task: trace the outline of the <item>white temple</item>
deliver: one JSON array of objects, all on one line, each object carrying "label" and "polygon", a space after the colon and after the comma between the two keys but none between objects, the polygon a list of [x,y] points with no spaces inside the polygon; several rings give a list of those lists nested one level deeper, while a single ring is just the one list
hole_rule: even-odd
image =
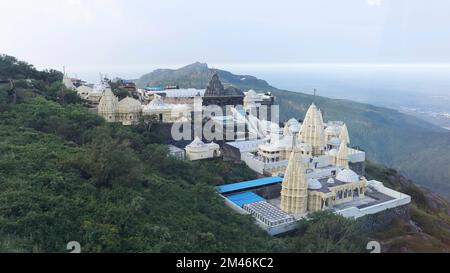
[{"label": "white temple", "polygon": [[213,142],[212,142],[208,144],[204,143],[200,138],[196,137],[194,141],[185,148],[186,152],[186,156],[189,160],[193,161],[214,158],[219,157],[221,154],[219,145]]},{"label": "white temple", "polygon": [[137,123],[142,116],[152,117],[156,120],[163,123],[173,123],[179,121],[184,122],[190,120],[192,110],[190,106],[185,104],[171,104],[164,102],[160,96],[155,96],[153,100],[147,105],[143,105],[139,100],[129,97],[125,98],[119,102],[117,97],[112,93],[111,88],[107,87],[104,92],[100,100],[98,107],[98,113],[108,122],[119,122],[125,125],[131,125]]},{"label": "white temple", "polygon": [[161,96],[155,95],[153,100],[148,104],[143,106],[142,112],[144,116],[155,116],[160,121],[166,123],[171,123],[179,121],[186,121],[190,119],[191,115],[192,109],[189,105],[185,104],[171,104],[167,103],[163,100]]},{"label": "white temple", "polygon": [[259,225],[272,235],[283,233],[297,228],[297,221],[306,217],[310,213],[326,210],[332,211],[345,217],[358,218],[406,206],[411,202],[411,197],[386,187],[379,181],[368,181],[364,175],[365,157],[365,152],[349,147],[350,139],[347,125],[341,121],[330,121],[325,124],[321,111],[313,103],[308,110],[302,123],[293,118],[284,124],[284,128],[279,128],[274,125],[269,125],[271,132],[264,138],[255,140],[230,142],[226,144],[240,152],[241,159],[251,168],[265,177],[257,180],[234,183],[218,187],[218,191],[225,199],[226,204],[238,212],[253,215]]}]

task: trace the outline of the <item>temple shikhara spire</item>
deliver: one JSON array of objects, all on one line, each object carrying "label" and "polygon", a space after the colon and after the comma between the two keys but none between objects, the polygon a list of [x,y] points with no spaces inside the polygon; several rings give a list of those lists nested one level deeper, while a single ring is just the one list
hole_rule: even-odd
[{"label": "temple shikhara spire", "polygon": [[312,147],[312,154],[316,156],[322,155],[324,152],[326,147],[325,138],[325,132],[323,118],[321,112],[314,103],[313,103],[307,112],[302,126],[300,137],[300,142],[310,144]]},{"label": "temple shikhara spire", "polygon": [[304,164],[303,158],[300,150],[298,147],[294,147],[293,151],[291,154],[282,185],[281,198],[281,209],[288,213],[297,214],[301,214],[306,213],[307,209],[308,197],[308,186]]},{"label": "temple shikhara spire", "polygon": [[343,169],[348,169],[349,167],[349,152],[347,144],[347,141],[342,141],[337,154],[336,159],[336,166]]},{"label": "temple shikhara spire", "polygon": [[111,122],[116,122],[117,118],[118,99],[113,93],[110,87],[106,88],[105,89],[104,93],[100,100],[98,107],[98,111],[100,115],[104,117],[106,121]]},{"label": "temple shikhara spire", "polygon": [[344,141],[348,144],[350,144],[350,139],[348,129],[346,124],[344,124],[341,129],[340,136],[340,138],[341,142],[345,142]]}]

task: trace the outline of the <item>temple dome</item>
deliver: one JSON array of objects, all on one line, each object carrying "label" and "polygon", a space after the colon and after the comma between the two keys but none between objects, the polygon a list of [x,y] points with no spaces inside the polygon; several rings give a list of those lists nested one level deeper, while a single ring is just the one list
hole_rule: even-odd
[{"label": "temple dome", "polygon": [[206,144],[198,137],[196,137],[194,141],[186,147],[191,148],[202,148],[206,147]]},{"label": "temple dome", "polygon": [[298,120],[294,118],[291,119],[286,123],[290,126],[295,125],[299,126],[300,124]]},{"label": "temple dome", "polygon": [[287,123],[287,124],[289,127],[291,133],[295,133],[295,134],[300,132],[300,128],[301,126],[299,122],[295,119],[290,119]]},{"label": "temple dome", "polygon": [[129,97],[126,97],[118,103],[118,112],[121,113],[137,113],[141,112],[142,108],[142,107],[141,103],[137,100],[133,98]]},{"label": "temple dome", "polygon": [[160,96],[156,96],[148,105],[144,106],[144,111],[156,110],[160,110],[169,109],[170,107],[169,105],[162,100]]},{"label": "temple dome", "polygon": [[335,184],[335,180],[333,178],[329,178],[327,182],[329,184]]},{"label": "temple dome", "polygon": [[336,177],[336,179],[342,182],[347,183],[352,183],[357,182],[360,180],[358,175],[353,171],[349,169],[343,169]]},{"label": "temple dome", "polygon": [[329,145],[336,146],[340,146],[341,144],[341,140],[339,138],[335,137],[331,138],[328,142]]},{"label": "temple dome", "polygon": [[308,189],[311,190],[318,190],[322,189],[322,185],[317,179],[311,178],[312,179],[308,179]]}]

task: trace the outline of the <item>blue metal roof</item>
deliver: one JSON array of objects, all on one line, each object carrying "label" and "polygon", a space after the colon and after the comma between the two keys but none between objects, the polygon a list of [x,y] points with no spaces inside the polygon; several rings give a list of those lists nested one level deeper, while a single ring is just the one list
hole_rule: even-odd
[{"label": "blue metal roof", "polygon": [[156,86],[152,87],[151,86],[143,88],[148,91],[164,91],[164,88],[159,86]]},{"label": "blue metal roof", "polygon": [[269,177],[255,180],[237,183],[232,184],[224,185],[217,187],[217,191],[222,194],[248,189],[257,187],[266,186],[279,183],[282,183],[283,179],[281,177],[275,176],[273,177]]},{"label": "blue metal roof", "polygon": [[244,192],[246,193],[237,194],[229,196],[227,198],[234,203],[240,207],[242,207],[247,204],[250,204],[262,201],[265,201],[265,199],[256,194],[252,192]]}]

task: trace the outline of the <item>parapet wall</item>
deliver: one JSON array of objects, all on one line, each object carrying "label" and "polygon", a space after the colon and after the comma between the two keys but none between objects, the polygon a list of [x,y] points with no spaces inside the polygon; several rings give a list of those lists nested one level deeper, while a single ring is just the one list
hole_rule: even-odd
[{"label": "parapet wall", "polygon": [[410,218],[410,204],[405,205],[386,210],[375,214],[367,215],[358,219],[357,221],[360,222],[364,230],[372,232],[380,231],[390,225],[394,219],[399,218],[409,222]]}]

